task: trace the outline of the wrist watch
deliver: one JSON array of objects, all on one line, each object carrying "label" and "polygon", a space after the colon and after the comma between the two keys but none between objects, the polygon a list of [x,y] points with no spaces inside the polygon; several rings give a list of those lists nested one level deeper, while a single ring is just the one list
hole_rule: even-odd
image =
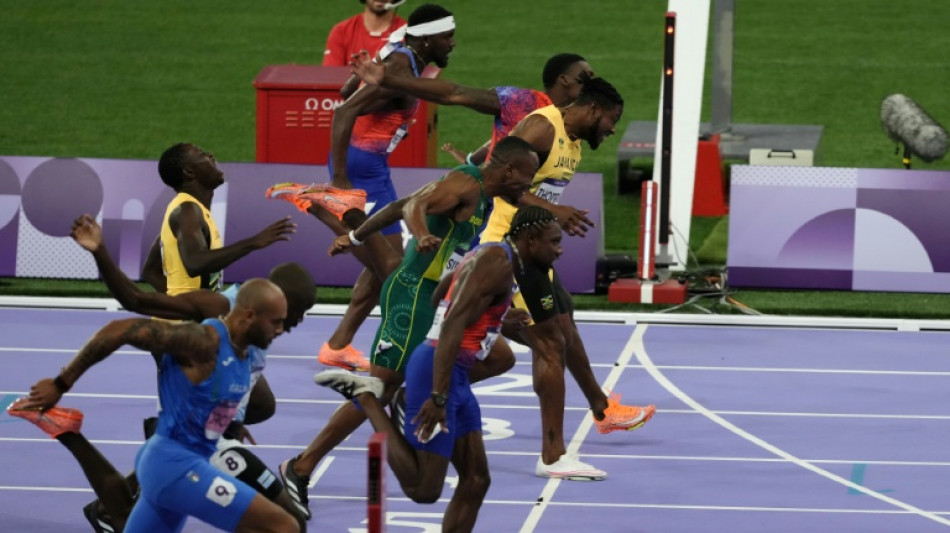
[{"label": "wrist watch", "polygon": [[431,399],[436,406],[441,408],[446,406],[447,400],[447,396],[438,392],[434,391],[431,394]]}]

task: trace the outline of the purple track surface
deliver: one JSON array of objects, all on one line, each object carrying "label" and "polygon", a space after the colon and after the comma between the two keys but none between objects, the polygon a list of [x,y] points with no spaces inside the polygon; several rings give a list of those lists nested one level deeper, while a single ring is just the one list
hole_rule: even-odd
[{"label": "purple track surface", "polygon": [[[565,439],[587,461],[610,473],[600,482],[551,481],[533,476],[540,445],[540,418],[531,385],[529,354],[518,353],[518,364],[510,373],[476,388],[486,422],[486,441],[493,482],[475,529],[482,532],[874,532],[946,531],[950,520],[950,447],[950,404],[947,400],[950,333],[776,328],[584,324],[579,326],[598,379],[623,395],[624,403],[656,403],[659,413],[640,430],[599,435],[591,426],[584,398],[568,375]],[[89,532],[81,508],[94,497],[78,465],[66,449],[30,424],[0,413],[0,532]],[[253,449],[272,469],[306,446],[341,400],[334,392],[313,386],[311,376],[322,369],[313,356],[337,322],[337,317],[309,316],[297,330],[274,341],[266,375],[279,403],[275,418],[250,428],[258,443]],[[155,368],[149,356],[126,348],[89,371],[60,404],[85,412],[83,432],[122,472],[131,468],[142,438],[140,420],[156,412]],[[5,370],[0,377],[0,401],[5,407],[40,377],[53,376],[92,334],[109,320],[131,315],[98,310],[0,309],[0,354]],[[366,444],[371,432],[366,425],[319,465],[311,491],[311,532],[366,532]],[[439,503],[419,506],[405,498],[391,472],[387,480],[388,532],[436,532],[453,486],[450,479]],[[369,320],[354,345],[367,349],[376,320]],[[214,531],[211,527],[191,519],[185,531]]]}]

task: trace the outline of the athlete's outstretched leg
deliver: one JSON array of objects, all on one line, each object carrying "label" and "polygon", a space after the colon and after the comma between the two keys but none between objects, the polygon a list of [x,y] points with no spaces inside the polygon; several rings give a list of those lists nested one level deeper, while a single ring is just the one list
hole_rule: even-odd
[{"label": "athlete's outstretched leg", "polygon": [[56,437],[74,456],[82,469],[84,474],[112,522],[119,530],[123,528],[134,504],[133,493],[125,477],[80,433],[68,432]]}]

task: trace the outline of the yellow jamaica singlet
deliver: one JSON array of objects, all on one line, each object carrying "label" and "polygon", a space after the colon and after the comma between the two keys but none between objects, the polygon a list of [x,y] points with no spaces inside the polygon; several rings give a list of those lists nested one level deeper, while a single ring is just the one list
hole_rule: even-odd
[{"label": "yellow jamaica singlet", "polygon": [[[546,118],[555,129],[554,141],[549,154],[535,175],[529,192],[553,204],[558,204],[562,193],[573,177],[581,156],[581,140],[571,140],[566,132],[561,111],[557,106],[552,105],[535,110],[531,115],[540,115]],[[481,235],[480,242],[499,242],[508,230],[517,208],[497,196],[494,200],[494,207],[487,224]]]},{"label": "yellow jamaica singlet", "polygon": [[182,204],[189,202],[196,204],[202,212],[209,233],[205,235],[209,249],[217,249],[222,247],[223,243],[218,229],[210,211],[196,199],[187,193],[181,192],[170,202],[166,210],[160,234],[162,264],[167,286],[167,294],[171,296],[200,289],[209,289],[215,291],[220,291],[222,283],[221,271],[201,275],[194,277],[189,276],[184,266],[180,256],[177,237],[171,230],[169,220],[172,212]]}]

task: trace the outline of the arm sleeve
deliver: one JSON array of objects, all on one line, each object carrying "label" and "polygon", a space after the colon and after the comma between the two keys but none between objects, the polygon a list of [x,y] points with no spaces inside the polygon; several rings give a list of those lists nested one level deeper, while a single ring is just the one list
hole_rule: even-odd
[{"label": "arm sleeve", "polygon": [[537,109],[550,105],[550,101],[544,94],[534,90],[509,86],[495,87],[501,106],[501,113],[498,118],[498,126],[506,134],[526,116]]},{"label": "arm sleeve", "polygon": [[322,63],[323,66],[346,66],[346,42],[345,33],[341,24],[337,24],[331,30],[326,43]]}]

